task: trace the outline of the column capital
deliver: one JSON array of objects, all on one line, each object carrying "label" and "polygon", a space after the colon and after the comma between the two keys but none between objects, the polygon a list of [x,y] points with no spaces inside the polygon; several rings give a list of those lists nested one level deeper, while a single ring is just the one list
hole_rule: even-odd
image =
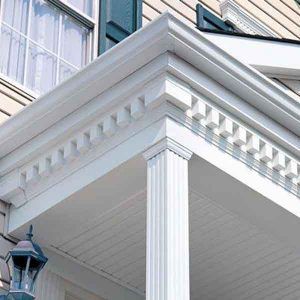
[{"label": "column capital", "polygon": [[192,157],[193,152],[177,142],[170,138],[167,137],[165,138],[154,145],[152,146],[143,153],[144,159],[148,160],[154,157],[161,152],[167,149],[168,149],[173,152],[187,160],[188,160]]}]

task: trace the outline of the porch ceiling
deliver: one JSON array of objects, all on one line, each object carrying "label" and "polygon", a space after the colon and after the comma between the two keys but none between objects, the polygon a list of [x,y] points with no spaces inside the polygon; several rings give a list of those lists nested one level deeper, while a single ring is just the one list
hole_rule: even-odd
[{"label": "porch ceiling", "polygon": [[[241,300],[246,299],[300,299],[300,256],[288,246],[268,232],[260,228],[261,222],[254,222],[258,227],[253,226],[250,217],[240,214],[238,208],[231,206],[227,198],[240,201],[243,210],[249,210],[253,208],[245,206],[245,200],[254,200],[259,196],[254,192],[223,173],[198,157],[194,157],[190,162],[190,243],[191,265],[191,299]],[[145,288],[146,218],[146,171],[144,159],[139,156],[118,168],[72,197],[64,201],[36,219],[34,223],[38,229],[38,240],[48,248],[79,263],[100,274],[108,277],[142,294]],[[16,237],[22,235],[23,227],[15,233]]]}]

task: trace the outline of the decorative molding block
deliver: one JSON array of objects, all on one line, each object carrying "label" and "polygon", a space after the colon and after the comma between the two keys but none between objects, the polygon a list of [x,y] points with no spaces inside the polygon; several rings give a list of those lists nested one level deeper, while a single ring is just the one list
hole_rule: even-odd
[{"label": "decorative molding block", "polygon": [[259,146],[260,141],[258,137],[256,135],[250,134],[249,133],[249,137],[246,146],[246,151],[251,154],[253,155],[259,152],[260,148],[260,144]]},{"label": "decorative molding block", "polygon": [[215,110],[211,108],[208,113],[207,116],[206,121],[207,127],[209,127],[211,129],[217,128],[219,125],[219,112],[218,112]]},{"label": "decorative molding block", "polygon": [[273,156],[273,151],[272,147],[268,144],[264,144],[261,148],[260,152],[259,159],[265,163],[267,163],[272,160]]},{"label": "decorative molding block", "polygon": [[230,119],[226,118],[224,118],[222,122],[221,120],[220,130],[219,128],[220,135],[226,138],[229,138],[227,137],[232,136],[233,132],[233,123]]},{"label": "decorative molding block", "polygon": [[140,118],[144,115],[145,111],[145,107],[143,101],[141,99],[137,98],[131,104],[131,116],[136,120]]},{"label": "decorative molding block", "polygon": [[199,100],[194,105],[192,109],[192,115],[194,119],[200,120],[206,117],[206,104],[203,102]]},{"label": "decorative molding block", "polygon": [[285,169],[285,155],[281,152],[277,151],[277,152],[274,156],[272,163],[273,164],[273,168],[278,171],[280,171],[284,169]]},{"label": "decorative molding block", "polygon": [[247,140],[247,134],[246,130],[242,127],[238,126],[235,131],[233,137],[233,143],[239,147],[246,144]]},{"label": "decorative molding block", "polygon": [[127,126],[130,122],[130,113],[128,109],[124,107],[125,108],[120,108],[122,109],[118,111],[117,116],[117,125],[122,128]]},{"label": "decorative molding block", "polygon": [[167,149],[168,149],[178,155],[188,160],[190,159],[192,155],[192,151],[191,151],[182,145],[173,140],[169,138],[164,139],[148,149],[143,154],[145,159],[148,160],[159,154],[161,152]]},{"label": "decorative molding block", "polygon": [[77,138],[76,137],[77,145],[77,151],[82,154],[88,151],[91,146],[90,140],[90,136],[89,133],[85,132],[80,134],[79,134]]},{"label": "decorative molding block", "polygon": [[103,139],[104,138],[103,133],[103,129],[101,125],[100,124],[96,124],[90,128],[90,141],[93,146],[98,145]]},{"label": "decorative molding block", "polygon": [[296,178],[298,174],[298,169],[296,161],[292,160],[289,160],[287,163],[285,174],[285,176],[291,179],[294,178]]},{"label": "decorative molding block", "polygon": [[233,0],[221,0],[220,7],[223,20],[232,24],[241,31],[245,33],[252,34],[256,34],[266,36],[270,36],[277,37],[278,35],[273,31],[246,11],[239,5]]},{"label": "decorative molding block", "polygon": [[110,137],[115,134],[116,130],[117,130],[117,126],[116,121],[112,116],[107,116],[109,117],[106,117],[103,123],[103,132],[105,136]]},{"label": "decorative molding block", "polygon": [[188,88],[182,85],[177,83],[174,79],[167,76],[164,76],[159,78],[148,86],[145,95],[145,106],[151,108],[160,104],[161,102],[166,101],[170,102],[184,111],[192,107],[192,97],[191,93]]}]

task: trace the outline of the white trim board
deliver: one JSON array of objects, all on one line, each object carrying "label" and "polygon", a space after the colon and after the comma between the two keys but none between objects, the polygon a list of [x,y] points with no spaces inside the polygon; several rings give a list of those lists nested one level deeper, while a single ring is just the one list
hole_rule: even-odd
[{"label": "white trim board", "polygon": [[245,10],[237,3],[233,0],[224,0],[220,2],[220,7],[223,20],[228,22],[232,24],[243,32],[250,34],[256,34],[266,36],[270,36],[277,37],[278,35],[272,30],[254,17]]},{"label": "white trim board", "polygon": [[[174,53],[196,67],[201,69],[205,68],[207,73],[225,86],[230,86],[233,92],[239,95],[243,95],[243,99],[296,134],[300,135],[300,110],[293,98],[288,96],[283,90],[275,86],[264,76],[252,68],[246,65],[223,50],[216,46],[217,42],[213,43],[202,33],[187,26],[168,13],[165,13],[157,19],[135,33],[112,49],[101,56],[74,76],[57,87],[52,91],[45,95],[0,126],[0,136],[1,144],[0,157],[4,156],[20,146],[48,128],[95,97],[159,55],[168,51]],[[272,63],[276,66],[278,60],[275,56]]]}]

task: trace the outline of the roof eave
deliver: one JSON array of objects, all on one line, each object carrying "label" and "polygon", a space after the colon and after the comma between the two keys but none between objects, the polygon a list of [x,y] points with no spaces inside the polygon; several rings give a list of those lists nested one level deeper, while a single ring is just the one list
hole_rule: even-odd
[{"label": "roof eave", "polygon": [[28,141],[80,107],[101,93],[165,52],[172,52],[212,77],[236,94],[241,95],[244,100],[286,128],[293,134],[300,135],[300,108],[297,102],[255,69],[240,62],[210,41],[200,32],[187,26],[168,13],[164,14],[151,23],[135,33],[118,45],[98,58],[71,78],[44,95],[0,126],[0,138],[1,144],[0,157],[4,156]]}]

